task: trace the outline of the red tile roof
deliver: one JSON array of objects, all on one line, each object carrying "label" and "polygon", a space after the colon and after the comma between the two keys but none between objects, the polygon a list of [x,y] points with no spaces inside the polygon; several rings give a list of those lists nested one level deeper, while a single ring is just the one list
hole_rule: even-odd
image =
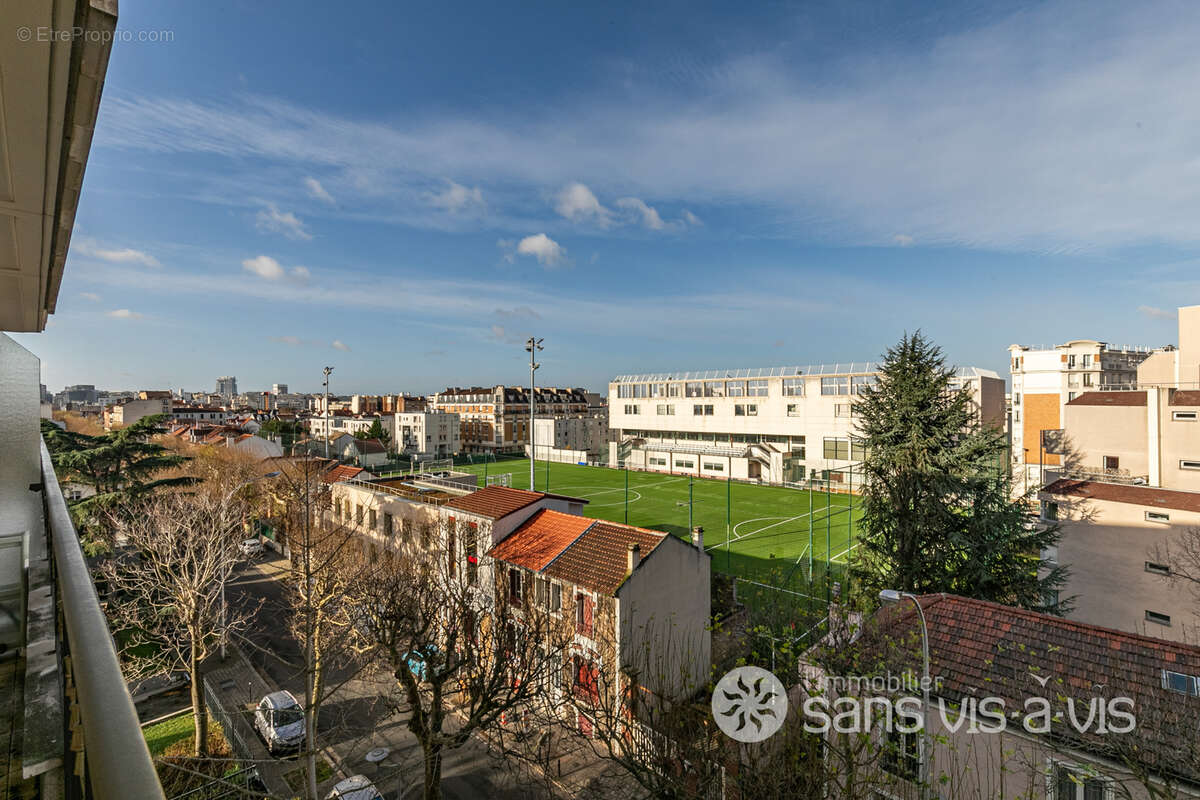
[{"label": "red tile roof", "polygon": [[370,438],[372,439],[356,439],[356,446],[360,454],[381,453],[386,453],[386,448],[379,439]]},{"label": "red tile roof", "polygon": [[1078,406],[1147,406],[1146,393],[1142,391],[1092,391],[1083,393],[1067,403],[1067,405]]},{"label": "red tile roof", "polygon": [[[1003,698],[1007,709],[1024,711],[1027,698],[1043,697],[1058,709],[1068,697],[1083,703],[1083,717],[1090,698],[1132,698],[1137,721],[1136,742],[1140,754],[1151,768],[1194,781],[1200,776],[1200,753],[1181,742],[1193,740],[1200,717],[1200,698],[1163,688],[1163,669],[1200,677],[1200,647],[1097,626],[989,602],[938,593],[919,598],[929,633],[932,678],[942,680],[933,693],[955,703],[969,696]],[[886,655],[885,664],[903,664],[921,675],[919,621],[910,600],[881,610],[864,628],[862,643]],[[1110,737],[1078,732],[1056,723],[1053,730],[1073,745],[1101,753],[1114,745]]]},{"label": "red tile roof", "polygon": [[1173,392],[1170,401],[1170,405],[1179,406],[1200,406],[1200,391],[1194,390],[1178,390]]},{"label": "red tile roof", "polygon": [[1070,496],[1097,500],[1195,512],[1200,512],[1200,493],[1165,489],[1147,486],[1108,483],[1067,479],[1060,479],[1042,489],[1043,494]]},{"label": "red tile roof", "polygon": [[545,574],[608,595],[613,595],[628,575],[627,562],[629,544],[637,544],[640,548],[640,558],[644,559],[665,540],[668,534],[616,523],[597,521],[543,570]]},{"label": "red tile roof", "polygon": [[365,471],[362,467],[346,465],[338,465],[323,474],[321,478],[322,482],[330,484],[355,478]]},{"label": "red tile roof", "polygon": [[464,496],[448,501],[446,506],[493,519],[500,519],[539,500],[544,496],[540,493],[497,486],[490,486]]},{"label": "red tile roof", "polygon": [[596,520],[544,509],[539,511],[493,548],[490,554],[493,558],[539,572],[582,535]]}]

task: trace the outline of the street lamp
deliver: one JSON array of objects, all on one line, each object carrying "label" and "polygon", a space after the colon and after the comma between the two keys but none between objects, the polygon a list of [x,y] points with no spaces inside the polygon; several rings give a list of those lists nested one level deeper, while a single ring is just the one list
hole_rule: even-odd
[{"label": "street lamp", "polygon": [[[220,648],[220,658],[222,662],[226,659],[226,646],[227,642],[226,629],[227,614],[226,609],[226,586],[228,579],[228,563],[221,583],[221,625]],[[245,481],[232,488],[224,497],[223,504],[228,502],[234,495],[242,489],[260,480],[277,477],[281,474],[278,470]]]},{"label": "street lamp", "polygon": [[329,377],[334,368],[330,366],[325,366],[323,370],[324,378],[324,416],[325,458],[329,459],[329,440],[330,436],[329,421]]},{"label": "street lamp", "polygon": [[534,426],[535,410],[535,372],[540,366],[535,360],[537,351],[543,350],[542,343],[543,339],[531,337],[525,342],[525,350],[530,353],[530,380],[529,403],[530,408],[528,433],[530,448],[530,490],[535,492],[535,462],[536,458]]},{"label": "street lamp", "polygon": [[920,800],[927,800],[929,791],[928,766],[930,742],[928,728],[928,721],[930,714],[930,658],[928,630],[925,615],[916,595],[895,589],[885,589],[879,592],[879,600],[886,605],[895,605],[903,599],[911,600],[917,611],[921,625],[923,656],[923,670],[922,691],[923,703],[922,726],[922,742],[919,766]]}]

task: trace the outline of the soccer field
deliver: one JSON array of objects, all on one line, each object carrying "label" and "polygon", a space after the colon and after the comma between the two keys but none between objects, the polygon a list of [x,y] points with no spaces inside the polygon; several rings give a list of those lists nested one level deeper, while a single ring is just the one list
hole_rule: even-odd
[{"label": "soccer field", "polygon": [[[800,565],[794,577],[807,576],[811,555],[814,571],[820,575],[828,559],[835,575],[842,571],[855,541],[851,513],[856,524],[860,516],[857,497],[852,508],[850,495],[724,481],[658,473],[639,472],[538,461],[536,489],[588,499],[584,514],[594,518],[621,522],[687,537],[689,528],[689,481],[693,525],[703,526],[705,546],[713,556],[713,569],[753,578],[793,574],[792,565]],[[529,488],[529,461],[524,459],[458,466],[454,469],[490,476],[510,473],[512,488]]]}]

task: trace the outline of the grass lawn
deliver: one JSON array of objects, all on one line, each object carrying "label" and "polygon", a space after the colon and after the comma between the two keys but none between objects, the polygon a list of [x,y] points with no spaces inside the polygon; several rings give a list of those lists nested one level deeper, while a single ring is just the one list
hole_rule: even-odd
[{"label": "grass lawn", "polygon": [[[827,560],[835,576],[842,571],[853,544],[850,496],[812,491],[804,490],[695,478],[690,481],[692,524],[704,527],[704,544],[713,556],[713,569],[755,579],[790,571],[799,562],[797,573],[807,576],[810,552],[816,574],[820,575]],[[590,502],[583,508],[586,516],[659,530],[686,538],[689,528],[689,478],[685,476],[540,462],[537,466],[537,489],[584,498]],[[511,487],[529,489],[529,461],[521,459],[454,467],[458,470],[490,475],[511,473]],[[859,517],[858,499],[854,498],[853,516],[856,523]]]},{"label": "grass lawn", "polygon": [[194,728],[192,712],[188,712],[143,728],[143,732],[152,757],[160,757],[170,745],[183,740],[192,740]]}]

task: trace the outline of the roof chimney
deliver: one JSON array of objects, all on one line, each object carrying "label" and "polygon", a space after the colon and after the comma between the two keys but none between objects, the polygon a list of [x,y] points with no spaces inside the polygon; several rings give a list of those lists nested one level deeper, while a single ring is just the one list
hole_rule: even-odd
[{"label": "roof chimney", "polygon": [[628,544],[627,557],[627,568],[630,573],[636,568],[640,561],[640,546],[636,543]]},{"label": "roof chimney", "polygon": [[703,552],[703,536],[704,530],[702,526],[697,526],[692,529],[692,542],[695,547]]}]

